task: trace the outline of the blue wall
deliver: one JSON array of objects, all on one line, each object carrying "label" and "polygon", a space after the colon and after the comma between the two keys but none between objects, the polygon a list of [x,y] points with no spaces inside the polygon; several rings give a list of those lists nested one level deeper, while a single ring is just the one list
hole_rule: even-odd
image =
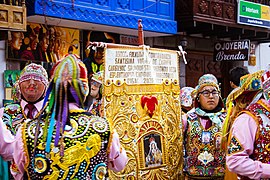
[{"label": "blue wall", "polygon": [[128,28],[137,29],[137,23],[138,19],[142,19],[144,31],[150,31],[163,33],[174,34],[177,32],[177,24],[174,19],[175,9],[175,0],[74,0],[74,4],[72,4],[72,0],[30,0],[26,3],[28,10],[28,16],[35,15],[44,15],[57,18],[67,19],[86,22],[99,24],[120,27]]}]

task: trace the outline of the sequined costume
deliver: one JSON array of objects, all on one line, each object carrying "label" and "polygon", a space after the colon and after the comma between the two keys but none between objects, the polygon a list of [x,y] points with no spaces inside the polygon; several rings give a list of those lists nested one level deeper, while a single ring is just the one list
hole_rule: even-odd
[{"label": "sequined costume", "polygon": [[14,160],[18,170],[15,179],[72,179],[104,179],[108,176],[107,169],[109,168],[115,171],[119,171],[123,169],[127,162],[127,156],[125,150],[121,148],[119,138],[117,133],[111,131],[109,123],[106,119],[96,116],[92,116],[83,109],[83,101],[89,90],[87,79],[87,72],[85,67],[79,59],[73,55],[69,55],[59,62],[53,68],[53,76],[43,102],[48,102],[48,107],[43,109],[46,113],[35,120],[25,122],[19,129],[16,135],[16,140],[14,156]]},{"label": "sequined costume", "polygon": [[[209,129],[205,129],[205,128],[201,123],[200,118],[195,112],[188,114],[186,131],[185,135],[186,157],[186,169],[187,173],[191,176],[203,176],[211,178],[219,176],[224,176],[225,168],[225,152],[220,150],[221,140],[221,126],[217,124],[213,124]],[[222,122],[225,118],[225,113],[221,113],[219,116]]]},{"label": "sequined costume", "polygon": [[[268,135],[270,131],[270,107],[264,100],[260,100],[258,103],[254,104],[249,107],[248,111],[244,111],[236,118],[234,123],[232,127],[232,133],[229,139],[228,151],[227,162],[228,167],[238,174],[242,174],[244,172],[246,175],[245,179],[251,179],[270,178],[270,165],[269,150],[270,139]],[[245,129],[245,132],[241,131],[241,129]],[[249,157],[250,159],[244,158]]]},{"label": "sequined costume", "polygon": [[251,115],[256,121],[259,125],[257,132],[255,141],[254,152],[251,156],[251,159],[255,160],[259,160],[262,162],[270,164],[270,157],[267,152],[270,151],[270,146],[269,148],[270,142],[270,136],[266,135],[270,133],[270,110],[269,106],[262,101],[260,99],[260,101],[248,107],[247,111],[242,111],[247,113],[251,113]]},{"label": "sequined costume", "polygon": [[[23,151],[28,152],[35,152],[27,155],[27,159],[26,166],[29,166],[27,174],[32,179],[74,179],[101,179],[108,176],[107,171],[107,147],[109,142],[110,132],[109,123],[105,119],[95,116],[90,117],[88,113],[78,112],[70,112],[70,126],[65,126],[67,127],[65,131],[63,140],[64,144],[64,156],[60,157],[60,150],[61,146],[52,148],[50,152],[46,153],[44,150],[44,145],[46,142],[41,138],[39,138],[36,149],[34,149],[34,129],[36,126],[37,121],[27,121],[22,128],[22,136],[25,137],[24,142],[28,149]],[[43,130],[45,124],[44,121],[40,121]],[[42,136],[44,131],[42,130],[38,136]]]},{"label": "sequined costume", "polygon": [[194,110],[190,111],[186,114],[182,116],[182,121],[183,123],[185,155],[184,157],[185,161],[184,166],[185,164],[184,171],[188,179],[223,179],[225,172],[225,151],[221,149],[222,130],[222,126],[226,115],[220,94],[220,90],[218,84],[218,82],[215,76],[211,74],[206,74],[199,78],[198,84],[194,90],[191,94],[194,99]]},{"label": "sequined costume", "polygon": [[[7,127],[12,133],[14,136],[16,133],[16,132],[21,124],[27,119],[26,114],[24,111],[25,106],[27,103],[27,102],[23,100],[22,99],[20,104],[18,103],[10,104],[6,105],[3,109],[0,110],[0,116],[2,116],[3,121],[7,126]],[[37,111],[34,114],[34,118],[36,118],[41,114],[39,113],[42,106],[43,100],[40,100],[42,101],[36,103],[35,106],[37,107]]]},{"label": "sequined costume", "polygon": [[[238,179],[244,180],[253,179],[270,179],[270,165],[269,150],[270,140],[269,136],[270,128],[270,110],[269,99],[266,94],[270,92],[270,73],[262,71],[258,71],[258,72],[242,77],[239,89],[231,95],[231,99],[235,102],[235,107],[233,107],[235,116],[231,116],[228,127],[231,123],[231,128],[229,128],[228,144],[226,162],[228,169],[238,175]],[[240,112],[236,110],[240,108]]]},{"label": "sequined costume", "polygon": [[3,112],[2,118],[3,122],[7,125],[7,128],[11,131],[13,135],[15,135],[19,125],[25,120],[25,118],[23,114],[21,106],[18,104],[9,104],[4,107]]},{"label": "sequined costume", "polygon": [[[39,113],[41,109],[43,104],[43,100],[48,84],[48,76],[46,70],[40,65],[33,63],[30,64],[26,66],[25,66],[21,73],[19,78],[14,85],[13,90],[13,99],[15,103],[9,104],[4,107],[0,109],[0,116],[6,124],[8,128],[12,133],[14,135],[15,135],[18,128],[27,118],[27,113],[24,112],[30,110],[26,107],[28,103],[34,104],[35,108],[35,109],[32,114],[33,118],[37,118],[40,114]],[[36,100],[32,101],[26,97],[25,98],[22,90],[21,92],[21,88],[24,89],[29,88],[24,86],[22,88],[21,84],[26,81],[30,81],[28,80],[32,80],[43,83],[44,88],[42,93]],[[33,89],[30,91],[34,91],[35,87],[30,87]]]},{"label": "sequined costume", "polygon": [[99,100],[95,100],[97,101],[93,102],[92,106],[90,107],[89,111],[91,115],[100,116],[101,101]]},{"label": "sequined costume", "polygon": [[[43,98],[48,84],[48,78],[46,70],[40,65],[33,63],[31,63],[24,67],[24,68],[21,72],[19,78],[13,86],[12,91],[12,98],[15,103],[6,105],[0,109],[0,116],[3,120],[3,122],[7,125],[8,131],[9,129],[14,136],[21,125],[26,119],[28,111],[31,116],[27,116],[32,119],[37,118],[42,107],[43,102]],[[11,173],[16,173],[17,170],[15,165],[11,163]],[[7,175],[9,174],[9,170],[5,172],[1,172]],[[33,108],[30,112],[29,110],[29,106],[32,106]],[[7,162],[6,164],[3,166],[7,166]],[[9,168],[4,168],[7,169]]]}]

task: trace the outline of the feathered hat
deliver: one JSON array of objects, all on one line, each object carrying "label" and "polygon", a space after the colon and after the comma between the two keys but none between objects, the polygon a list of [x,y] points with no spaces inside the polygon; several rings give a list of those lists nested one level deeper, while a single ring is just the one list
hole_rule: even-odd
[{"label": "feathered hat", "polygon": [[[262,87],[261,78],[264,71],[262,70],[261,70],[254,73],[245,75],[240,78],[240,86],[232,91],[228,96],[226,102],[227,111],[227,115],[225,120],[223,124],[222,134],[223,134],[222,142],[222,146],[225,150],[227,145],[227,140],[228,134],[230,130],[230,127],[234,120],[235,119],[230,116],[233,114],[233,103],[235,100],[235,103],[240,103],[239,101],[243,102],[247,105],[255,103],[262,95]],[[240,113],[235,111],[234,114],[237,114]]]},{"label": "feathered hat", "polygon": [[47,101],[49,102],[48,113],[49,111],[51,116],[49,122],[44,123],[50,123],[48,132],[44,135],[47,136],[46,148],[46,152],[50,152],[50,145],[52,140],[52,136],[55,126],[56,128],[56,132],[54,145],[57,146],[59,142],[59,138],[63,136],[65,126],[68,119],[69,108],[68,104],[71,98],[75,102],[82,107],[86,96],[88,95],[89,91],[88,81],[87,76],[87,70],[83,62],[79,60],[76,56],[71,54],[72,55],[67,56],[62,60],[55,65],[52,70],[52,78],[50,83],[44,101],[44,105]]},{"label": "feathered hat", "polygon": [[226,102],[226,106],[228,109],[230,102],[235,101],[242,95],[245,95],[247,99],[253,99],[258,92],[262,90],[261,78],[264,71],[262,70],[261,70],[254,73],[245,75],[240,78],[240,86],[232,91],[228,96]]}]

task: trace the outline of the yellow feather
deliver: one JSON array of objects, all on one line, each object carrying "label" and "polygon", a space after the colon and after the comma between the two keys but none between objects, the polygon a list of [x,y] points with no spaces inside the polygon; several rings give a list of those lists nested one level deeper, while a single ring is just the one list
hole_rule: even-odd
[{"label": "yellow feather", "polygon": [[222,133],[222,147],[225,151],[227,149],[227,145],[228,135],[230,130],[229,128],[230,122],[230,118],[232,114],[232,112],[233,104],[231,100],[229,103],[229,105],[227,111],[227,115],[223,124]]}]

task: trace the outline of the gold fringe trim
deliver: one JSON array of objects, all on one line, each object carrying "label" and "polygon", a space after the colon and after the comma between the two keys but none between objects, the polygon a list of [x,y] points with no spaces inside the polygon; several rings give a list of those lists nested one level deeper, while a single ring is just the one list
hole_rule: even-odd
[{"label": "gold fringe trim", "polygon": [[131,95],[137,94],[140,95],[150,94],[163,93],[168,94],[179,95],[180,94],[180,90],[179,85],[177,81],[173,82],[166,81],[165,80],[163,84],[134,84],[130,85],[125,83],[127,82],[120,82],[119,85],[114,84],[114,83],[109,80],[104,84],[104,94],[106,94],[106,96],[110,96],[114,95],[119,96],[124,94]]},{"label": "gold fringe trim", "polygon": [[77,109],[75,110],[69,110],[70,113],[77,113],[88,112],[86,110],[82,109]]}]

